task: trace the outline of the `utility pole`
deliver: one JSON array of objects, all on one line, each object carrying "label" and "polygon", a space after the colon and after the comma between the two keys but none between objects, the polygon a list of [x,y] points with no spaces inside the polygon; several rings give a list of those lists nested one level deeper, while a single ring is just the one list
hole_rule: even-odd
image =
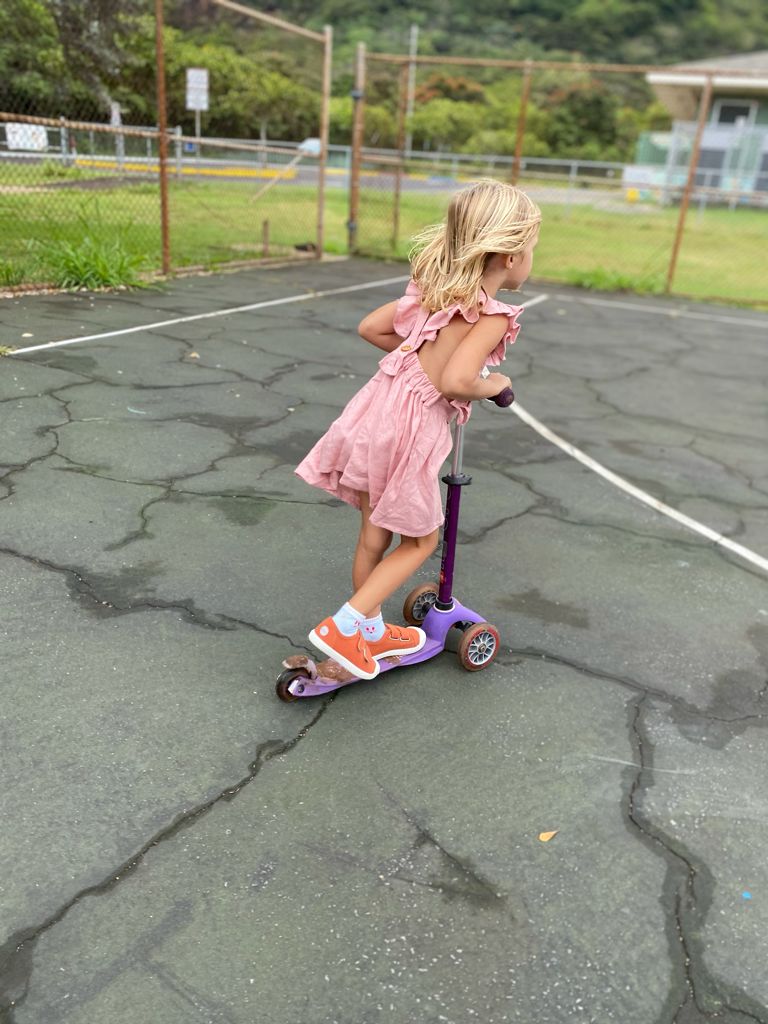
[{"label": "utility pole", "polygon": [[156,85],[158,133],[159,190],[160,194],[162,273],[168,276],[171,267],[170,260],[169,211],[167,171],[167,120],[164,39],[163,35],[164,23],[163,0],[155,0],[156,71]]},{"label": "utility pole", "polygon": [[416,59],[418,48],[419,25],[413,23],[410,30],[409,55],[410,59],[408,71],[406,117],[407,130],[405,140],[405,150],[408,155],[412,148],[412,135],[410,124],[414,108],[416,73]]},{"label": "utility pole", "polygon": [[355,75],[355,84],[351,94],[353,101],[353,120],[350,159],[349,188],[348,253],[356,254],[357,246],[360,194],[360,178],[362,159],[362,150],[364,134],[364,102],[366,78],[366,43],[358,42],[356,50]]}]

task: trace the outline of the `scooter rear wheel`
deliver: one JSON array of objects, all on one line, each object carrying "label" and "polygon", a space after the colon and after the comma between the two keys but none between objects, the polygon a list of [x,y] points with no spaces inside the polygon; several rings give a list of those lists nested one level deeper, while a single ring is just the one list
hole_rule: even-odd
[{"label": "scooter rear wheel", "polygon": [[277,697],[282,701],[288,703],[300,699],[298,695],[291,693],[288,688],[293,681],[300,678],[310,678],[309,673],[302,669],[287,669],[280,674],[277,680],[275,690]]},{"label": "scooter rear wheel", "polygon": [[472,624],[464,633],[458,647],[457,653],[458,659],[463,668],[469,671],[478,671],[488,666],[495,658],[500,648],[500,636],[496,627],[486,622]]},{"label": "scooter rear wheel", "polygon": [[418,586],[406,597],[403,607],[403,616],[406,622],[417,627],[423,622],[427,614],[436,601],[439,588],[436,583],[429,583]]}]

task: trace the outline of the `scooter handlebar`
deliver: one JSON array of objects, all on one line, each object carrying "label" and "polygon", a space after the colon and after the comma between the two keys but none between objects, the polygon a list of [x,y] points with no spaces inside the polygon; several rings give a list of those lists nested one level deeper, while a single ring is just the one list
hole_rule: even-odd
[{"label": "scooter handlebar", "polygon": [[508,408],[514,401],[515,397],[512,388],[509,387],[504,389],[497,395],[491,399],[496,405],[502,408]]}]

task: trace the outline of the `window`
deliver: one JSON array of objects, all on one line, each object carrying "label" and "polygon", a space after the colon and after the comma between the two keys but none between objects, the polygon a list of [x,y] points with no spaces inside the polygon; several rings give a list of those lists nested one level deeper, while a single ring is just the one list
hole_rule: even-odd
[{"label": "window", "polygon": [[751,126],[755,121],[758,105],[756,100],[723,99],[716,99],[713,105],[712,120],[715,124],[726,125],[734,125],[743,119],[743,123]]}]

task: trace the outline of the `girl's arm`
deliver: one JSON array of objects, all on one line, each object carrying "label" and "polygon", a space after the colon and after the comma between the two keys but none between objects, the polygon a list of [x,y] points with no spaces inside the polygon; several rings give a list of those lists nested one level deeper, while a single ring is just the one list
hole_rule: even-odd
[{"label": "girl's arm", "polygon": [[492,373],[484,379],[479,377],[488,357],[498,345],[508,329],[508,317],[503,314],[488,314],[482,316],[466,333],[449,359],[441,375],[440,390],[448,398],[464,401],[492,398],[511,385],[511,380],[502,373]]},{"label": "girl's arm", "polygon": [[394,330],[394,318],[398,301],[393,301],[382,306],[372,312],[362,320],[358,327],[358,331],[361,337],[378,348],[388,352],[393,351],[403,340]]}]

